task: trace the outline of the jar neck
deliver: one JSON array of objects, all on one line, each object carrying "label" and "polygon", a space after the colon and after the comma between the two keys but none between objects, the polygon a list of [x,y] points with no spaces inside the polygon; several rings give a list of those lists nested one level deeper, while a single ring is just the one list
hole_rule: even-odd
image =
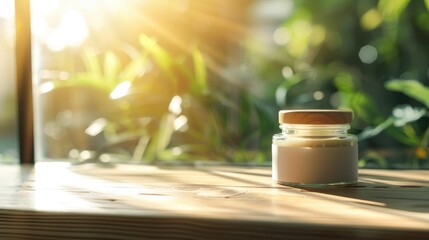
[{"label": "jar neck", "polygon": [[349,124],[333,124],[327,125],[305,124],[281,124],[280,127],[283,133],[285,134],[297,136],[324,136],[322,137],[329,136],[347,136],[347,130],[351,128]]}]

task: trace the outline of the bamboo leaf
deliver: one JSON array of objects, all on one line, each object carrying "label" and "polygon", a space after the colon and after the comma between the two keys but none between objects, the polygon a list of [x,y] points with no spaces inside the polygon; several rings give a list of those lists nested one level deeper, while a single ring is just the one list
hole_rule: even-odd
[{"label": "bamboo leaf", "polygon": [[159,153],[165,150],[169,144],[171,140],[172,136],[174,132],[174,127],[173,122],[174,124],[175,116],[172,114],[165,114],[162,118],[157,132],[156,134],[152,139],[147,151],[146,157],[146,161],[147,160],[151,162],[155,160]]},{"label": "bamboo leaf", "polygon": [[173,64],[172,57],[168,54],[169,53],[159,46],[154,38],[151,38],[143,34],[141,34],[139,39],[141,44],[143,48],[149,52],[154,58],[158,65],[164,70],[169,70],[172,64]]},{"label": "bamboo leaf", "polygon": [[197,49],[193,51],[194,72],[195,76],[194,81],[195,81],[194,86],[194,90],[199,93],[203,93],[201,94],[207,93],[208,89],[207,84],[207,75],[205,62],[201,52]]},{"label": "bamboo leaf", "polygon": [[158,45],[155,38],[151,38],[143,34],[141,34],[139,39],[142,46],[154,59],[157,64],[164,72],[173,83],[176,87],[178,82],[176,75],[173,73],[172,68],[175,62],[173,58],[168,52]]},{"label": "bamboo leaf", "polygon": [[112,88],[114,88],[117,84],[118,74],[120,67],[120,63],[119,59],[113,51],[107,51],[104,57],[104,76],[106,80],[108,85]]},{"label": "bamboo leaf", "polygon": [[146,69],[148,68],[147,53],[144,53],[137,57],[132,59],[124,68],[119,74],[119,79],[124,80],[132,81],[134,80],[145,73]]},{"label": "bamboo leaf", "polygon": [[85,67],[89,73],[96,75],[101,76],[102,73],[100,64],[97,57],[96,53],[91,49],[86,49],[83,54],[82,59],[84,63]]}]

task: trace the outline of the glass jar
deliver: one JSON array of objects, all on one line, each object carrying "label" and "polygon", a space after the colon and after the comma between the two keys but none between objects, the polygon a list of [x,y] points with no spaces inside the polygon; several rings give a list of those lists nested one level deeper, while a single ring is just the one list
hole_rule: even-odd
[{"label": "glass jar", "polygon": [[273,136],[272,151],[272,179],[281,185],[308,186],[341,185],[353,184],[357,182],[358,166],[357,168],[358,150],[357,138],[346,131],[349,129],[353,114],[349,111],[333,110],[284,110],[279,112],[279,121],[282,132]]}]

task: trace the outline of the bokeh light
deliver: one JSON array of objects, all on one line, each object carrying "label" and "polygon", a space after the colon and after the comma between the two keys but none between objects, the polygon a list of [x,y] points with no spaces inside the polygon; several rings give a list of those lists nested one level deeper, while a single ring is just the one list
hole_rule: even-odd
[{"label": "bokeh light", "polygon": [[378,53],[376,49],[376,48],[371,45],[365,45],[359,50],[359,54],[358,54],[360,59],[363,63],[370,64],[374,62],[377,59]]}]

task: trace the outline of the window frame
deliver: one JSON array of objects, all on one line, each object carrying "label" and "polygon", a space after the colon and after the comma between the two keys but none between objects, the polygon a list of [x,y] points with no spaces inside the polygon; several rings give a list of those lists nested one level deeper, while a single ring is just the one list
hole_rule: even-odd
[{"label": "window frame", "polygon": [[33,103],[32,75],[31,54],[31,39],[30,16],[30,0],[15,0],[15,10],[16,50],[16,80],[17,102],[18,135],[19,161],[20,164],[35,164],[34,153],[34,138]]}]

